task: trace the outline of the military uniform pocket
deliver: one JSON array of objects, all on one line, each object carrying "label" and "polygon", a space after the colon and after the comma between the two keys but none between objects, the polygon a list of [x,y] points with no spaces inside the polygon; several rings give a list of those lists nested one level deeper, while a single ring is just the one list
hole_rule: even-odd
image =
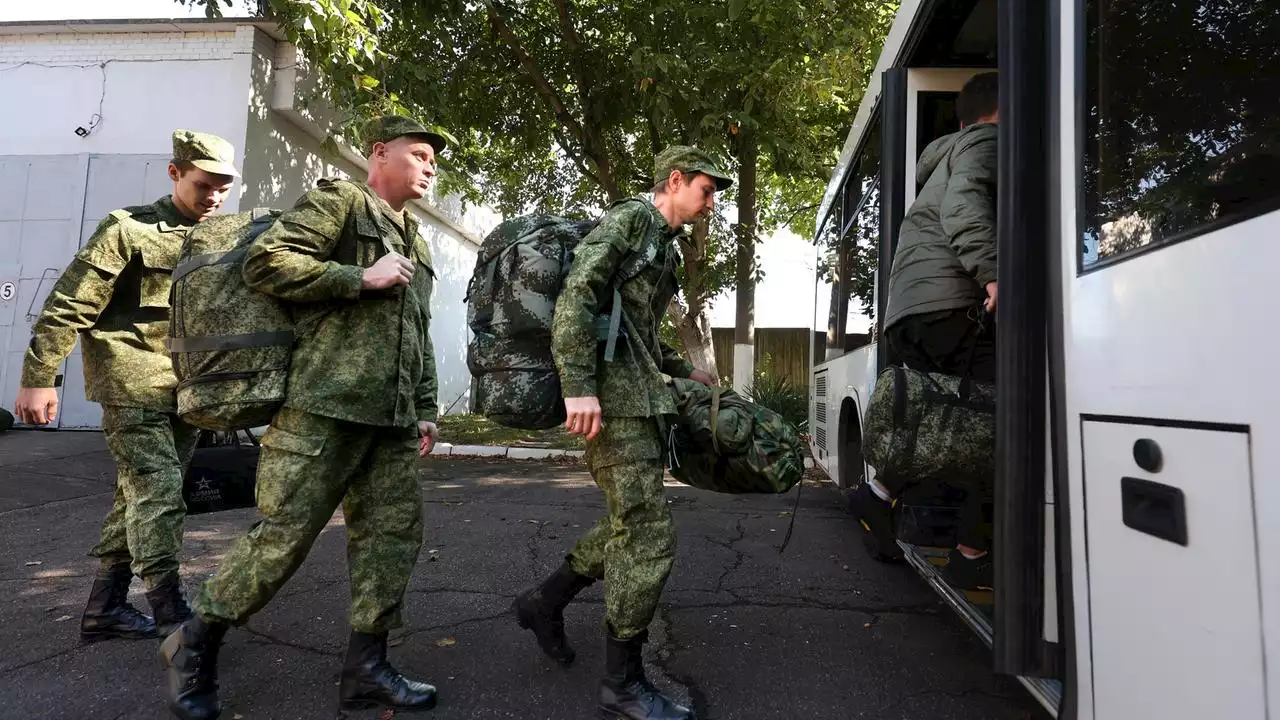
[{"label": "military uniform pocket", "polygon": [[588,443],[585,458],[589,470],[594,471],[606,467],[637,462],[659,461],[662,456],[662,448],[656,419],[641,417],[604,418],[604,427],[596,438]]},{"label": "military uniform pocket", "polygon": [[324,448],[325,436],[309,436],[296,434],[283,429],[275,425],[271,425],[260,440],[262,446],[282,451],[310,457],[318,457]]},{"label": "military uniform pocket", "polygon": [[172,285],[172,274],[176,259],[171,254],[151,247],[143,246],[140,253],[142,260],[140,283],[140,307],[170,308],[170,292]]}]

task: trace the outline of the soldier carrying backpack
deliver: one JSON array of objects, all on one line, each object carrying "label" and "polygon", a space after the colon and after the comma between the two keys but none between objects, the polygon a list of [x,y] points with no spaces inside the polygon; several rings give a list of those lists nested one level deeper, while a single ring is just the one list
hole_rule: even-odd
[{"label": "soldier carrying backpack", "polygon": [[[587,466],[606,498],[609,513],[579,540],[561,566],[539,586],[519,596],[513,606],[520,626],[532,630],[545,653],[562,664],[572,662],[575,653],[565,642],[562,611],[576,594],[596,580],[605,579],[606,632],[606,673],[600,689],[600,709],[611,717],[639,719],[690,719],[693,713],[660,694],[644,675],[641,654],[648,628],[673,563],[675,534],[663,491],[664,455],[663,416],[676,413],[676,403],[662,373],[714,385],[714,377],[693,367],[659,342],[659,324],[676,289],[677,248],[674,241],[684,225],[713,210],[715,192],[728,188],[732,180],[705,152],[690,146],[675,146],[662,151],[655,160],[655,200],[637,197],[614,203],[595,229],[580,242],[555,308],[551,346],[563,393],[568,431],[587,436]],[[635,256],[645,258],[635,273],[623,270]],[[602,331],[601,318],[613,318]]]}]

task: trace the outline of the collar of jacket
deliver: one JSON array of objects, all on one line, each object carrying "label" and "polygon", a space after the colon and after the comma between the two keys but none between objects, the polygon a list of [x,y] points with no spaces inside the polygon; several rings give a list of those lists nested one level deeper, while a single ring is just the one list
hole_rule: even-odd
[{"label": "collar of jacket", "polygon": [[646,197],[641,196],[638,198],[645,202],[649,209],[655,221],[661,229],[662,235],[664,239],[671,239],[685,234],[685,228],[683,225],[671,228],[667,219],[656,206],[654,202]]},{"label": "collar of jacket", "polygon": [[185,230],[196,224],[196,221],[192,220],[181,213],[173,202],[171,195],[161,198],[153,203],[157,216],[157,221],[161,231]]}]

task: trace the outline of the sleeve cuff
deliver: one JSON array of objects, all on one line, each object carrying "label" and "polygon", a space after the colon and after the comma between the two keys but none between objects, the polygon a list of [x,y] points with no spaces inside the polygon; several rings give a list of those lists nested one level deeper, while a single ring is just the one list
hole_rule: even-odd
[{"label": "sleeve cuff", "polygon": [[335,296],[340,299],[358,299],[362,290],[364,269],[357,266],[339,265],[335,264],[334,274],[335,282]]},{"label": "sleeve cuff", "polygon": [[54,388],[57,375],[57,369],[30,362],[24,363],[20,384],[22,388]]},{"label": "sleeve cuff", "polygon": [[683,358],[676,357],[664,363],[663,371],[668,375],[679,378],[688,378],[695,368],[691,363]]},{"label": "sleeve cuff", "polygon": [[996,273],[993,271],[979,271],[976,279],[980,286],[985,290],[985,286],[989,283],[997,281]]},{"label": "sleeve cuff", "polygon": [[594,396],[598,396],[598,391],[596,386],[595,377],[587,375],[566,377],[563,373],[561,376],[562,394],[564,398],[573,398]]}]

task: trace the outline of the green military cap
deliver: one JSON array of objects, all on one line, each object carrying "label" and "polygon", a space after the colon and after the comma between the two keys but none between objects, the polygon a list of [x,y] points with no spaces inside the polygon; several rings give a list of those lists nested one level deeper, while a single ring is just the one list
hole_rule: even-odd
[{"label": "green military cap", "polygon": [[371,153],[374,143],[386,143],[403,136],[411,136],[421,138],[433,147],[437,154],[443,152],[447,145],[446,141],[443,136],[428,130],[416,120],[405,116],[397,115],[384,115],[373,120],[366,126],[363,133],[364,147],[366,154]]},{"label": "green military cap", "polygon": [[718,166],[708,153],[694,146],[677,145],[668,147],[656,156],[654,168],[654,182],[659,183],[668,178],[672,170],[679,170],[685,173],[698,172],[708,175],[714,180],[718,191],[723,191],[733,184],[732,176]]},{"label": "green military cap", "polygon": [[193,166],[210,173],[235,177],[239,177],[239,173],[233,164],[234,148],[230,142],[215,135],[182,129],[173,132],[173,160],[190,162]]}]

